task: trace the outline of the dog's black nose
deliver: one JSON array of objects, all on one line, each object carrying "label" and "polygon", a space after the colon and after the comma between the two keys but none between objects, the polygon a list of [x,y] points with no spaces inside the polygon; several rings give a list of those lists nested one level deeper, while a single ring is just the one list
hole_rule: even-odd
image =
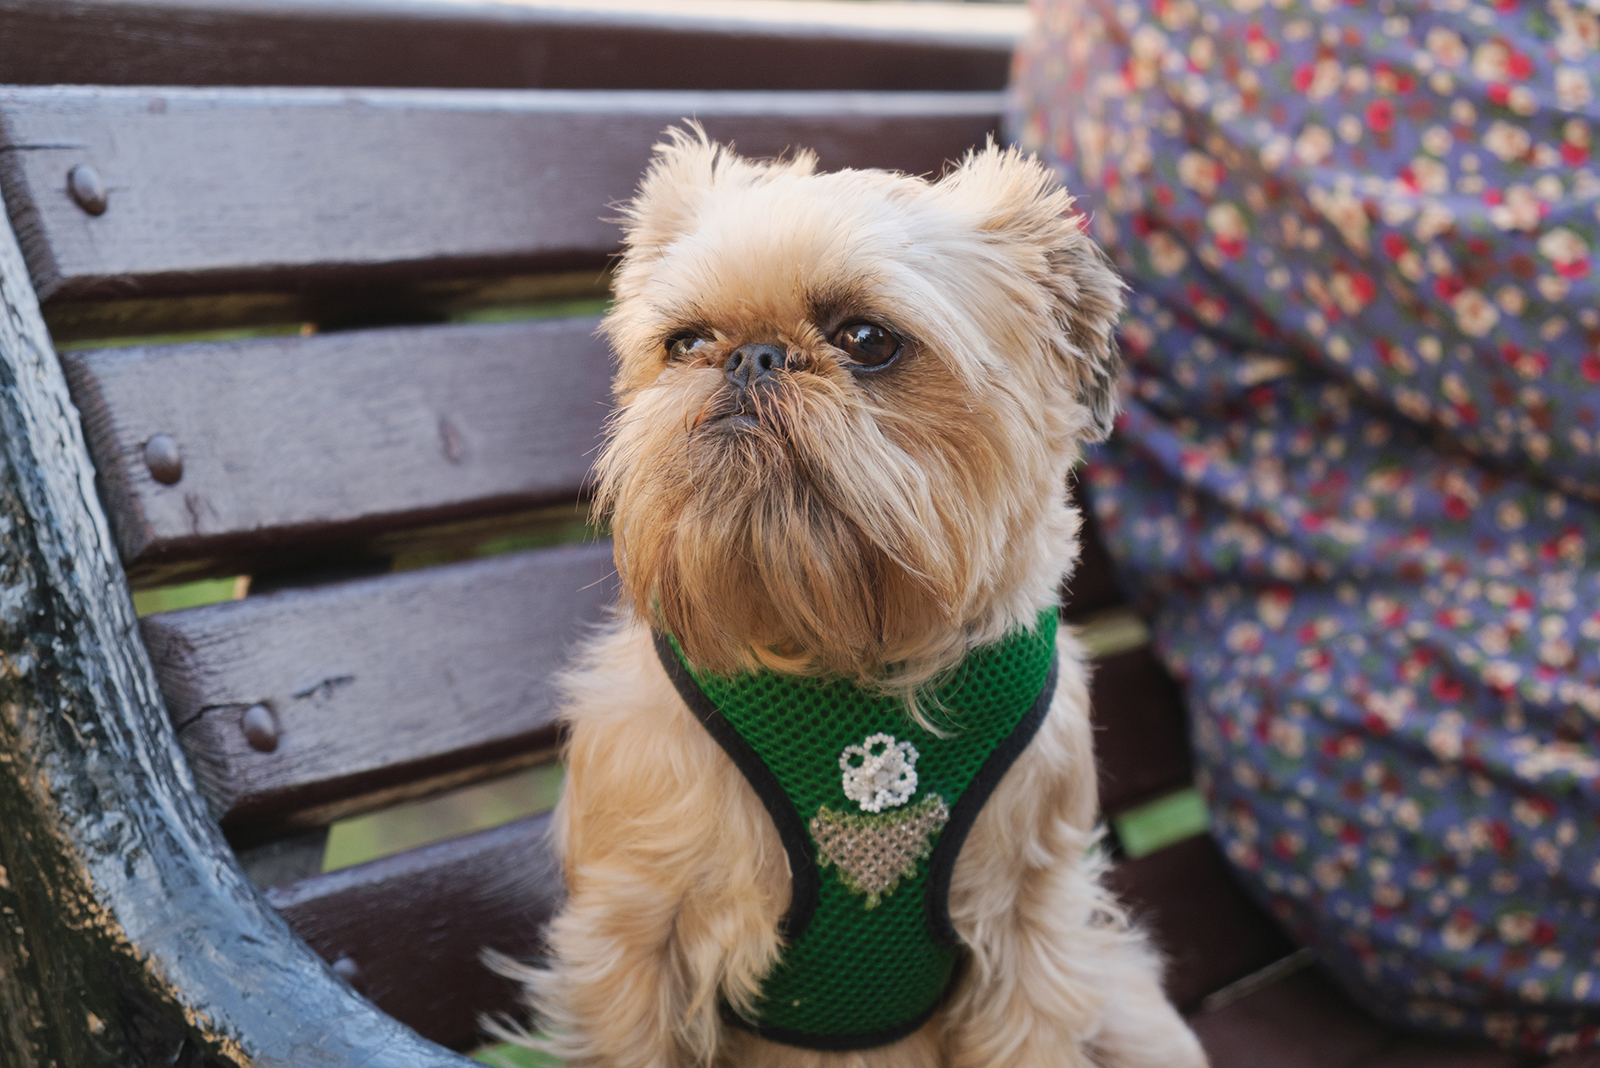
[{"label": "dog's black nose", "polygon": [[729,381],[740,390],[747,390],[785,367],[787,362],[786,350],[778,345],[753,343],[740,346],[730,355],[725,366],[725,373]]}]

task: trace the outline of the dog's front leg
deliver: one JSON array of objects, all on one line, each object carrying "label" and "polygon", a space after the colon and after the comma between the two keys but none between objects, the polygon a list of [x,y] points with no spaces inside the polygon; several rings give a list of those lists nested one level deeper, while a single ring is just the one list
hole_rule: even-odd
[{"label": "dog's front leg", "polygon": [[1097,800],[1085,675],[1069,638],[1062,645],[1061,675],[1051,712],[1030,746],[1009,771],[973,826],[953,874],[950,917],[972,954],[950,1007],[951,1062],[957,1068],[986,1068],[993,1065],[1120,1068],[1203,1068],[1206,1061],[1197,1041],[1162,993],[1159,960],[1100,884],[1100,863],[1092,851]]},{"label": "dog's front leg", "polygon": [[655,658],[647,630],[625,625],[600,637],[591,648],[589,663],[569,678],[567,779],[555,822],[568,876],[568,900],[549,928],[549,964],[528,976],[528,994],[549,1049],[576,1065],[603,1065],[607,1068],[664,1068],[711,1063],[722,1037],[719,996],[750,998],[778,953],[777,920],[788,903],[788,873],[781,844],[766,812],[741,774],[683,705]]},{"label": "dog's front leg", "polygon": [[572,868],[578,888],[549,928],[550,967],[530,983],[529,995],[548,1038],[548,1049],[575,1065],[602,1065],[620,1068],[669,1068],[686,1062],[677,1030],[684,1013],[682,984],[674,981],[671,942],[678,905],[671,887],[633,864],[610,859]]},{"label": "dog's front leg", "polygon": [[[651,1068],[710,1063],[720,1041],[719,991],[745,988],[752,993],[777,950],[775,913],[780,907],[748,861],[730,865],[751,878],[738,886],[738,873],[699,861],[730,837],[710,816],[718,810],[711,808],[680,813],[672,826],[615,826],[615,846],[569,851],[570,897],[549,929],[550,973],[533,984],[535,1007],[558,1052],[575,1065],[603,1065],[609,1068]],[[743,822],[724,810],[724,822]]]}]

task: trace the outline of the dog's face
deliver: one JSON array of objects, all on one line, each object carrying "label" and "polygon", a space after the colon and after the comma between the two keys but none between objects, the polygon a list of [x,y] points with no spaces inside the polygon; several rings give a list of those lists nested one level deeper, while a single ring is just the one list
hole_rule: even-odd
[{"label": "dog's face", "polygon": [[1104,436],[1115,412],[1113,326],[1120,307],[1120,285],[1043,167],[1010,151],[978,151],[938,183],[871,170],[815,175],[811,156],[762,165],[677,130],[657,154],[628,215],[627,250],[616,276],[616,306],[603,327],[617,351],[619,411],[599,463],[599,500],[610,511],[622,584],[633,607],[673,633],[696,665],[725,675],[760,664],[780,670],[921,682],[976,640],[990,640],[1050,602],[1075,553],[1076,517],[1066,503],[1066,475],[1081,440]]}]

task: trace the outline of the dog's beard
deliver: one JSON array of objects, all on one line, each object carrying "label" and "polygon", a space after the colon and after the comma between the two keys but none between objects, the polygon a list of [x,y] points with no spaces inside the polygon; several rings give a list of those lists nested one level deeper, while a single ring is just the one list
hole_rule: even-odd
[{"label": "dog's beard", "polygon": [[[806,370],[788,373],[741,404],[724,386],[718,368],[671,371],[628,403],[600,462],[600,506],[611,509],[622,583],[634,607],[671,632],[697,666],[726,675],[759,665],[790,673],[831,674],[884,683],[886,667],[948,656],[952,642],[959,645],[961,616],[974,596],[968,550],[973,526],[960,503],[981,500],[985,471],[998,470],[985,436],[971,427],[919,425],[844,382]],[[941,431],[962,434],[964,448],[934,447]],[[960,423],[979,418],[962,404]]]}]

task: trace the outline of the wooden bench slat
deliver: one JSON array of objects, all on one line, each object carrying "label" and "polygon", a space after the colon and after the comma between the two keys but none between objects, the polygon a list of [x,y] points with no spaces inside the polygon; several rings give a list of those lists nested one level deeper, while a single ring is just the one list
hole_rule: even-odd
[{"label": "wooden bench slat", "polygon": [[1189,1021],[1210,1057],[1212,1068],[1357,1068],[1392,1045],[1395,1033],[1357,1008],[1320,972],[1307,969],[1214,1012],[1194,1017]]},{"label": "wooden bench slat", "polygon": [[[318,588],[300,589],[145,618],[141,625],[168,708],[201,789],[235,840],[249,840],[288,825],[318,826],[347,811],[516,767],[551,751],[556,741],[551,674],[563,666],[586,624],[599,620],[615,594],[609,543],[534,551]],[[264,703],[279,726],[275,750],[254,749],[243,728],[246,710]]]},{"label": "wooden bench slat", "polygon": [[1562,1055],[1546,1062],[1546,1068],[1600,1068],[1600,1050],[1592,1049]]},{"label": "wooden bench slat", "polygon": [[462,1050],[483,1043],[478,1014],[504,1012],[520,1019],[517,985],[487,970],[478,955],[489,947],[516,959],[531,959],[542,950],[542,930],[563,893],[562,874],[546,844],[548,813],[273,889],[266,896],[302,938],[329,962],[350,961],[342,966],[357,988],[382,1009],[438,1043]]},{"label": "wooden bench slat", "polygon": [[[994,93],[451,92],[418,90],[162,90],[60,87],[0,91],[0,182],[42,300],[398,283],[426,276],[463,276],[600,266],[619,244],[612,205],[629,197],[663,128],[692,116],[747,155],[771,157],[793,146],[814,147],[824,168],[885,167],[915,173],[934,172],[997,129],[1004,98]],[[67,174],[78,165],[94,166],[111,192],[105,214],[90,216],[67,193]]]},{"label": "wooden bench slat", "polygon": [[1148,645],[1096,661],[1091,680],[1091,700],[1102,812],[1109,817],[1137,803],[1191,783],[1193,775],[1182,692]]},{"label": "wooden bench slat", "polygon": [[[511,512],[579,496],[608,410],[610,363],[604,343],[594,336],[597,318],[487,325],[407,328],[66,354],[63,359],[125,565],[133,581],[248,572],[252,557],[300,544],[370,535],[409,526]],[[146,459],[146,444],[157,435],[168,435],[182,456],[181,478],[171,485],[156,480]]]},{"label": "wooden bench slat", "polygon": [[[1361,1061],[1358,1068],[1531,1068],[1544,1062],[1543,1058],[1475,1043],[1435,1038],[1400,1037],[1390,1046],[1372,1058]],[[1557,1061],[1549,1063],[1551,1068],[1577,1068]],[[1591,1054],[1589,1068],[1593,1068],[1597,1058]]]},{"label": "wooden bench slat", "polygon": [[938,4],[872,4],[866,12],[846,3],[776,4],[747,0],[676,5],[676,11],[650,4],[509,4],[376,0],[186,0],[0,0],[0,81],[16,84],[353,86],[532,88],[1000,89],[1005,85],[1012,45],[1026,23],[1021,11]]},{"label": "wooden bench slat", "polygon": [[[1375,1019],[1353,1003],[1323,972],[1308,969],[1265,987],[1217,1011],[1192,1017],[1190,1022],[1210,1057],[1212,1068],[1256,1068],[1265,1064],[1277,1068],[1531,1068],[1546,1062],[1542,1057],[1491,1046],[1485,1042],[1406,1034]],[[1594,1063],[1593,1056],[1575,1055],[1570,1066],[1565,1058],[1550,1063],[1548,1068],[1573,1068]]]},{"label": "wooden bench slat", "polygon": [[1170,962],[1165,984],[1169,996],[1180,1009],[1192,1009],[1207,995],[1293,952],[1294,946],[1268,915],[1245,894],[1235,881],[1219,848],[1209,834],[1193,838],[1135,860],[1121,862],[1111,871],[1110,884],[1145,924]]}]

